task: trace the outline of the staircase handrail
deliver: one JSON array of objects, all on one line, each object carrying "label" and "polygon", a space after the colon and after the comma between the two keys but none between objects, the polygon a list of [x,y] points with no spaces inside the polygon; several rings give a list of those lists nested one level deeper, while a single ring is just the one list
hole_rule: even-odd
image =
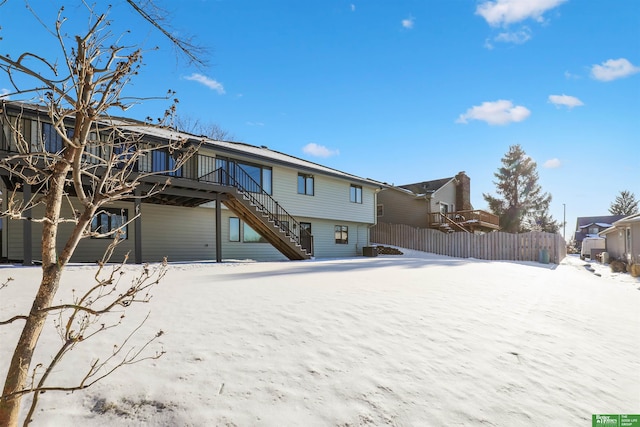
[{"label": "staircase handrail", "polygon": [[470,233],[470,231],[468,230],[460,224],[452,219],[447,215],[441,212],[440,214],[447,222],[452,224],[456,226],[462,230],[468,233]]},{"label": "staircase handrail", "polygon": [[[297,244],[311,255],[312,248],[305,248],[302,244],[303,233],[306,233],[305,237],[312,239],[312,235],[306,230],[301,227],[299,222],[282,207],[272,196],[268,194],[260,184],[256,181],[240,166],[236,164],[234,168],[236,174],[232,174],[223,168],[219,168],[200,177],[199,180],[204,179],[202,178],[214,176],[214,183],[235,187],[241,195],[245,197],[254,205],[288,237],[292,239]],[[212,182],[209,178],[205,181]]]}]

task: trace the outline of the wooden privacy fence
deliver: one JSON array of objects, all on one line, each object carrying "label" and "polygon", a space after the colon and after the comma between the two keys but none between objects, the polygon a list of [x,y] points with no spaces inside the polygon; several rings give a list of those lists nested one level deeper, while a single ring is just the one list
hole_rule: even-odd
[{"label": "wooden privacy fence", "polygon": [[492,232],[484,234],[476,234],[460,232],[446,233],[433,229],[423,229],[401,224],[395,224],[379,223],[371,229],[370,239],[373,243],[397,246],[403,248],[462,258],[473,258],[491,260],[546,261],[557,264],[566,256],[566,243],[560,234],[541,232],[531,232],[519,234],[514,234],[502,232]]}]

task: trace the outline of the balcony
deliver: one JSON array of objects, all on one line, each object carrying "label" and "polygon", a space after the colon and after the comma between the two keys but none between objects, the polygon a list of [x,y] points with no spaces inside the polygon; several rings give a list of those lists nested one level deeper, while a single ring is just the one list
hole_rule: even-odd
[{"label": "balcony", "polygon": [[430,228],[438,229],[444,232],[488,232],[500,229],[498,216],[482,210],[466,210],[444,213],[437,212],[429,214],[429,224]]}]

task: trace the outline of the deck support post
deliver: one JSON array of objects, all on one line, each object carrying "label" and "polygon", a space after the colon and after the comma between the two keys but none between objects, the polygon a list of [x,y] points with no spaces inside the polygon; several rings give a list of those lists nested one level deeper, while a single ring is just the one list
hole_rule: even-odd
[{"label": "deck support post", "polygon": [[215,245],[216,253],[216,262],[218,263],[222,262],[222,249],[221,214],[221,197],[220,193],[217,193],[215,199],[215,231],[216,241]]},{"label": "deck support post", "polygon": [[[30,207],[24,211],[24,215],[26,219],[23,222],[23,266],[29,266],[33,265],[32,238],[32,224],[31,217],[32,211]],[[23,200],[27,203],[31,198],[32,194],[31,189],[31,185],[25,182],[23,185]]]},{"label": "deck support post", "polygon": [[134,260],[136,264],[142,264],[142,229],[141,206],[141,191],[139,187],[136,187],[134,191],[134,212],[136,216],[134,223],[135,232],[134,233]]}]

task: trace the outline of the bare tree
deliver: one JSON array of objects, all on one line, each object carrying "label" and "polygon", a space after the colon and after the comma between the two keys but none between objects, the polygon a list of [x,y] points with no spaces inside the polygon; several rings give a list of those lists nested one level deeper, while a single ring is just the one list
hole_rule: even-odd
[{"label": "bare tree", "polygon": [[197,119],[192,119],[191,117],[185,116],[177,115],[174,122],[175,126],[178,130],[196,135],[203,136],[218,141],[228,141],[232,142],[236,140],[234,135],[217,124],[213,123],[204,123]]},{"label": "bare tree", "polygon": [[[24,424],[29,422],[39,394],[49,389],[45,384],[52,365],[41,372],[32,365],[32,357],[47,318],[50,314],[71,310],[67,321],[58,323],[63,339],[60,357],[73,346],[107,327],[94,330],[64,326],[76,323],[93,325],[99,316],[117,307],[127,306],[136,301],[145,301],[146,281],[141,285],[134,284],[123,294],[102,292],[113,283],[112,278],[102,279],[83,297],[68,305],[52,305],[65,268],[82,238],[110,233],[116,240],[126,224],[109,231],[92,226],[92,221],[104,206],[119,200],[148,197],[161,191],[170,181],[155,179],[156,185],[141,193],[142,184],[157,175],[168,175],[182,167],[198,148],[180,138],[153,145],[145,143],[140,128],[149,123],[136,123],[135,127],[111,116],[112,112],[126,110],[134,100],[123,98],[122,91],[131,78],[139,72],[142,51],[119,45],[108,31],[107,15],[97,13],[87,6],[90,24],[88,31],[69,40],[62,31],[65,20],[59,13],[54,31],[61,50],[63,64],[32,52],[26,52],[14,57],[0,54],[0,68],[8,77],[13,87],[9,96],[29,96],[40,105],[44,118],[55,131],[53,141],[28,137],[22,125],[25,111],[11,117],[4,104],[1,108],[3,123],[11,130],[14,153],[0,160],[0,167],[8,171],[10,177],[18,182],[7,197],[7,210],[2,214],[11,218],[35,221],[42,223],[42,277],[29,314],[15,316],[4,323],[23,321],[24,325],[11,359],[0,400],[0,426],[13,426],[18,424],[21,400],[24,395],[34,393],[34,401]],[[145,160],[159,150],[173,159],[166,171],[145,169]],[[103,376],[104,365],[97,363],[75,388],[84,388]],[[72,223],[72,230],[61,248],[57,243],[59,226],[64,223]],[[132,360],[127,353],[116,366],[123,366],[148,356],[134,352]],[[162,126],[168,123],[176,112],[173,105],[154,126]],[[45,214],[38,218],[27,218],[24,212],[41,205]],[[20,197],[21,189],[27,186],[34,189],[32,197]],[[64,204],[72,205],[72,216],[64,217],[61,213]],[[27,87],[20,86],[25,77],[31,79]],[[109,300],[106,305],[96,308],[96,304]],[[112,249],[108,250],[104,262],[109,259]]]}]

